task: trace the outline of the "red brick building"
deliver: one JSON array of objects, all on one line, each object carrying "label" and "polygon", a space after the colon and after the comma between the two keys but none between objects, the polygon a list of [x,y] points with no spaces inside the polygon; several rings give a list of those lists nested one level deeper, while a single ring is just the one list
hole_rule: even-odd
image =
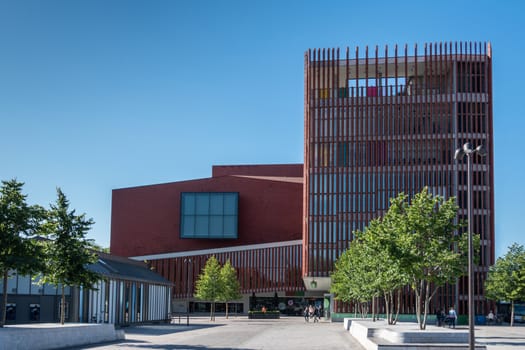
[{"label": "red brick building", "polygon": [[195,281],[207,259],[213,255],[223,263],[229,258],[238,273],[244,296],[242,310],[247,312],[251,296],[258,296],[258,304],[264,303],[265,298],[278,298],[288,307],[289,301],[287,297],[304,290],[301,272],[302,256],[302,214],[303,166],[299,164],[284,165],[214,166],[210,178],[113,190],[112,204],[111,254],[148,260],[155,270],[175,284],[173,297],[180,301],[192,296]]},{"label": "red brick building", "polygon": [[[354,50],[324,49],[309,50],[305,53],[304,164],[286,165],[214,166],[212,178],[113,190],[111,253],[150,261],[156,270],[175,284],[174,298],[181,300],[193,294],[193,283],[208,257],[214,255],[223,262],[229,259],[237,270],[244,295],[243,309],[256,306],[255,298],[273,298],[275,304],[295,305],[297,299],[320,298],[329,293],[334,262],[347,247],[355,230],[363,230],[370,221],[388,210],[389,200],[400,192],[414,194],[426,186],[436,195],[458,198],[461,219],[467,217],[467,163],[454,161],[454,151],[467,142],[486,146],[488,157],[473,157],[473,213],[472,230],[481,236],[479,264],[475,269],[475,313],[486,314],[489,307],[484,299],[483,284],[489,267],[495,261],[494,167],[492,93],[492,50],[488,43],[434,43],[414,47]],[[432,309],[455,305],[461,314],[467,314],[467,278],[460,278],[457,284],[443,287],[433,299]],[[408,314],[415,313],[413,296],[407,292],[401,312]],[[347,305],[336,304],[334,311],[350,311]]]},{"label": "red brick building", "polygon": [[[484,145],[488,151],[487,157],[473,156],[473,232],[481,235],[480,263],[475,269],[475,314],[487,314],[489,307],[484,299],[483,285],[489,266],[494,263],[494,169],[492,95],[492,52],[490,44],[474,43],[432,43],[419,47],[357,49],[316,49],[305,52],[305,181],[304,192],[305,215],[303,272],[306,281],[315,279],[318,285],[329,286],[334,261],[347,247],[355,230],[363,230],[371,220],[388,210],[389,199],[400,193],[413,194],[427,186],[433,194],[447,197],[456,196],[460,207],[459,217],[467,218],[467,162],[454,161],[454,151],[468,141],[475,146]],[[461,314],[467,314],[467,278],[461,278],[456,285],[443,287],[433,299],[432,309],[456,305]],[[401,313],[415,314],[415,305],[413,296],[407,292]],[[338,311],[349,311],[344,305]]]}]

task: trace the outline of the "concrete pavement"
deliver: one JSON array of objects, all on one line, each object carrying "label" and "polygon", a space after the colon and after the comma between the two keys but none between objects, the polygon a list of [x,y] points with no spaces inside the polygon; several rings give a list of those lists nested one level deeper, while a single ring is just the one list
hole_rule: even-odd
[{"label": "concrete pavement", "polygon": [[[97,346],[78,347],[74,349],[96,349],[100,350],[119,349],[184,349],[193,350],[216,349],[220,350],[233,349],[247,350],[264,349],[291,349],[304,350],[309,349],[330,350],[341,349],[364,350],[363,346],[344,329],[343,323],[320,322],[316,323],[306,323],[302,317],[284,317],[278,320],[250,320],[245,316],[235,316],[228,319],[217,317],[215,322],[210,322],[208,317],[191,317],[190,326],[186,326],[185,319],[180,324],[138,326],[126,328],[126,340]],[[514,327],[502,326],[476,326],[476,343],[487,345],[487,350],[512,350],[525,349],[525,327],[519,325]],[[400,322],[399,327],[405,326]]]},{"label": "concrete pavement", "polygon": [[278,349],[303,350],[307,349],[332,350],[361,350],[365,349],[343,328],[343,323],[317,322],[306,323],[302,317],[283,317],[277,320],[250,320],[245,316],[227,318],[217,317],[215,322],[210,322],[208,317],[191,318],[189,328],[186,324],[184,319],[181,325],[177,324],[163,325],[149,325],[125,328],[126,340],[97,346],[78,347],[74,349],[95,349],[99,350],[120,349],[184,349],[193,350],[216,349],[220,350],[233,349],[247,350],[262,349]]}]

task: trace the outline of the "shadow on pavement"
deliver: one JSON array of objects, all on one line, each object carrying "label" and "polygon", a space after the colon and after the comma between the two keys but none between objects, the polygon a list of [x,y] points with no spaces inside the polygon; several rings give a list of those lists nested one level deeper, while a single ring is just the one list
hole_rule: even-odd
[{"label": "shadow on pavement", "polygon": [[[79,347],[69,348],[72,350],[86,350],[94,348],[98,348],[102,346],[110,346],[114,345],[116,349],[119,347],[142,349],[155,349],[178,350],[209,350],[210,348],[206,346],[196,345],[174,344],[152,344],[148,342],[143,341],[131,340],[126,340],[124,341],[120,341],[97,344],[89,345]],[[232,350],[235,348],[215,347],[214,346],[213,350]],[[236,348],[234,350],[252,350],[254,349]]]},{"label": "shadow on pavement", "polygon": [[163,335],[181,332],[201,329],[205,329],[224,326],[220,324],[197,324],[188,326],[184,325],[158,325],[150,326],[146,325],[142,326],[134,326],[124,329],[126,334],[147,335],[153,335],[151,336],[159,335]]}]

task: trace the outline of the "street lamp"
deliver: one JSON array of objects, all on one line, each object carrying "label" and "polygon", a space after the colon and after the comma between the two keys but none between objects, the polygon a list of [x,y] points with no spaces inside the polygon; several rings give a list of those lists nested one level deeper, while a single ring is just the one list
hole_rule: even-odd
[{"label": "street lamp", "polygon": [[456,149],[454,157],[455,160],[461,160],[467,155],[467,203],[468,225],[468,311],[469,333],[469,350],[475,350],[474,317],[474,309],[473,305],[474,297],[474,287],[473,283],[474,279],[473,264],[473,253],[472,232],[471,228],[472,222],[472,186],[471,182],[472,164],[471,154],[477,153],[482,156],[486,156],[487,152],[484,146],[480,145],[473,149],[470,143],[468,142],[461,148]]},{"label": "street lamp", "polygon": [[189,326],[189,319],[190,299],[190,270],[192,262],[193,261],[189,258],[185,258],[184,261],[186,263],[187,269],[186,289],[187,299],[187,306],[186,310],[187,322],[187,326]]}]

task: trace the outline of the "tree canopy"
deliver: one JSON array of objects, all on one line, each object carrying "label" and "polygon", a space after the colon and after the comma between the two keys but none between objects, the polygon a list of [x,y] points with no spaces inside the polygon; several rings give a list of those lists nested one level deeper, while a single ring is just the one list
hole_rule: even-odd
[{"label": "tree canopy", "polygon": [[241,298],[242,296],[240,292],[240,284],[237,277],[237,273],[235,269],[231,264],[229,258],[221,269],[220,272],[220,277],[222,281],[222,294],[221,299],[225,302],[226,306],[226,318],[228,318],[228,302],[234,300]]},{"label": "tree canopy", "polygon": [[215,256],[211,256],[207,261],[203,269],[196,282],[196,290],[195,297],[202,300],[210,301],[212,304],[210,315],[210,320],[215,320],[215,303],[222,300],[223,294],[223,287],[220,272],[221,268],[219,263]]},{"label": "tree canopy", "polygon": [[496,301],[505,301],[511,303],[511,326],[513,326],[514,318],[514,305],[517,301],[521,301],[525,300],[525,248],[521,245],[515,243],[509,247],[508,252],[503,256],[497,259],[496,263],[489,268],[488,276],[485,282],[485,293],[487,298]]},{"label": "tree canopy", "polygon": [[93,247],[92,242],[85,237],[91,227],[94,223],[92,219],[86,219],[85,214],[76,215],[74,210],[69,210],[69,202],[63,192],[58,187],[56,203],[51,205],[47,227],[49,234],[45,247],[45,272],[41,282],[54,284],[61,288],[62,293],[60,322],[64,325],[65,315],[65,297],[64,286],[82,286],[90,289],[96,281],[100,279],[99,275],[87,269],[87,265],[96,263],[97,259],[96,254],[90,249]]},{"label": "tree canopy", "polygon": [[42,270],[42,250],[38,241],[34,239],[36,235],[41,234],[42,222],[45,217],[45,210],[41,207],[35,205],[31,206],[26,203],[26,195],[22,194],[23,183],[17,181],[15,179],[8,181],[2,181],[2,185],[0,189],[0,271],[3,277],[3,300],[0,321],[0,328],[5,324],[7,297],[7,281],[10,270],[16,270],[23,274],[32,274]]},{"label": "tree canopy", "polygon": [[203,269],[196,282],[196,290],[195,297],[201,300],[211,301],[212,305],[211,306],[210,319],[214,321],[215,319],[215,302],[226,302],[226,317],[228,317],[228,302],[237,299],[241,297],[240,290],[240,286],[235,268],[231,264],[228,259],[222,268],[217,259],[212,255],[207,261]]},{"label": "tree canopy", "polygon": [[[390,207],[383,217],[372,220],[363,232],[355,231],[356,241],[352,242],[348,251],[341,255],[335,265],[332,291],[342,300],[364,301],[380,293],[384,296],[388,314],[393,301],[394,292],[400,293],[403,286],[408,285],[414,291],[416,316],[421,329],[425,329],[429,305],[438,288],[446,283],[454,283],[457,278],[465,273],[468,234],[457,234],[462,225],[457,223],[457,206],[453,197],[447,200],[438,195],[434,196],[425,188],[410,199],[408,195],[401,193],[395,198],[391,199]],[[475,238],[474,247],[479,246],[479,238]]]}]

